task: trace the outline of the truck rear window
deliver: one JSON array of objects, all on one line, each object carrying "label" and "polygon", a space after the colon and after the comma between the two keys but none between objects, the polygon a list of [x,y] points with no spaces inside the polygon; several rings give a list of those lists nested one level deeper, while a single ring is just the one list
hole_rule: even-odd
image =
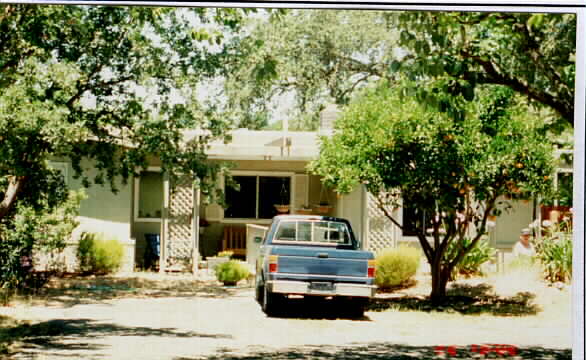
[{"label": "truck rear window", "polygon": [[350,245],[351,241],[349,231],[347,225],[341,222],[310,220],[293,220],[289,221],[282,221],[277,230],[274,242],[296,242],[333,245]]}]

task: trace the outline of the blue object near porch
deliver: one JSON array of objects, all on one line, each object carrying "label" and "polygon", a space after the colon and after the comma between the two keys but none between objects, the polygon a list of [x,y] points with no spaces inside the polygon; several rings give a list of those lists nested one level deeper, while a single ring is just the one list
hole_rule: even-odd
[{"label": "blue object near porch", "polygon": [[145,268],[149,269],[155,267],[157,267],[160,255],[160,235],[158,234],[149,233],[145,235],[146,242],[145,257],[144,255]]}]

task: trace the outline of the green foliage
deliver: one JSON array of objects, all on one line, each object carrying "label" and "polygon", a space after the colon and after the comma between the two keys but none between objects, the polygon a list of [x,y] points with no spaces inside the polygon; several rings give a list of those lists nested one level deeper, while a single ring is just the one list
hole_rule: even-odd
[{"label": "green foliage", "polygon": [[538,265],[535,258],[527,256],[518,256],[509,262],[506,267],[507,270],[528,272],[533,269]]},{"label": "green foliage", "polygon": [[227,257],[229,258],[233,256],[233,251],[227,250],[223,251],[221,251],[216,255],[219,257]]},{"label": "green foliage", "polygon": [[[336,131],[331,138],[321,137],[320,156],[310,164],[310,171],[322,176],[324,184],[339,193],[348,193],[362,183],[374,196],[379,206],[394,224],[403,227],[391,210],[406,204],[427,215],[428,222],[418,221],[413,231],[418,238],[427,260],[432,267],[433,294],[439,296],[454,268],[486,232],[486,224],[499,196],[508,195],[521,198],[533,197],[551,190],[551,176],[554,170],[553,147],[538,131],[539,121],[526,121],[513,106],[522,107],[514,97],[508,106],[499,96],[481,102],[468,104],[465,117],[450,118],[446,112],[437,112],[404,93],[414,84],[407,80],[392,89],[384,80],[375,87],[367,89],[348,106],[336,123]],[[448,245],[452,240],[458,243],[458,252],[448,263],[442,259]],[[467,246],[461,240],[472,226],[477,234]],[[482,89],[486,97],[499,92],[503,88],[490,86]]]},{"label": "green foliage", "polygon": [[246,266],[240,261],[234,260],[230,260],[230,261],[222,263],[216,266],[214,270],[218,281],[225,283],[230,283],[234,284],[248,277],[250,273]]},{"label": "green foliage", "polygon": [[[238,29],[246,10],[228,9],[80,6],[39,6],[23,4],[1,4],[0,9],[0,246],[1,283],[15,285],[21,282],[20,258],[29,256],[36,243],[55,244],[66,239],[72,223],[68,220],[60,223],[44,217],[59,211],[62,206],[67,207],[67,188],[59,173],[48,165],[49,160],[63,159],[71,164],[73,178],[80,179],[83,185],[104,184],[114,191],[148,165],[149,156],[158,157],[171,180],[183,175],[198,179],[204,201],[222,196],[215,187],[217,178],[226,168],[225,164],[207,162],[205,152],[208,141],[223,137],[228,125],[213,108],[199,104],[195,90],[202,77],[216,75],[222,55],[222,35]],[[184,132],[197,128],[205,134],[185,141]]]},{"label": "green foliage", "polygon": [[291,107],[286,110],[289,117],[289,128],[293,130],[312,130],[317,128],[319,111],[328,103],[347,104],[356,90],[373,79],[395,77],[386,71],[387,63],[395,56],[393,51],[397,38],[394,32],[387,29],[383,12],[362,12],[318,10],[294,10],[274,17],[258,19],[251,26],[252,30],[245,36],[235,39],[230,54],[233,61],[229,63],[224,90],[229,99],[229,108],[242,127],[261,128],[267,124],[262,121],[255,123],[250,120],[264,120],[268,114],[281,118],[284,114],[275,114],[274,105],[281,99],[292,99]]},{"label": "green foliage", "polygon": [[66,240],[70,238],[72,231],[78,224],[76,218],[79,211],[79,204],[85,197],[84,191],[70,191],[63,202],[56,206],[50,206],[51,199],[43,199],[30,203],[23,202],[14,210],[13,221],[0,221],[0,288],[17,288],[26,286],[28,279],[32,276],[33,258],[33,253],[37,252],[45,254],[54,251],[61,251],[65,246]]},{"label": "green foliage", "polygon": [[536,257],[543,267],[545,278],[550,282],[569,282],[572,278],[572,253],[573,255],[572,229],[566,221],[561,223],[555,224],[546,230],[546,234],[536,244]]},{"label": "green foliage", "polygon": [[[460,275],[467,276],[482,275],[481,265],[489,261],[494,257],[496,250],[490,246],[487,240],[481,239],[475,246],[471,248],[465,256],[455,265],[450,278],[455,279]],[[448,262],[457,256],[459,250],[458,248],[459,242],[453,241],[449,243],[445,253],[444,254],[444,261]],[[460,245],[468,247],[471,245],[472,240],[468,238],[464,238]]]},{"label": "green foliage", "polygon": [[387,249],[378,254],[376,258],[375,284],[382,290],[386,290],[406,284],[416,273],[419,267],[421,255],[419,250],[415,248],[405,246],[401,246],[395,249]]},{"label": "green foliage", "polygon": [[83,233],[79,241],[77,252],[77,256],[80,270],[85,273],[98,274],[108,274],[116,271],[121,267],[124,251],[123,246],[117,239],[108,239],[104,238],[103,234],[87,233]]},{"label": "green foliage", "polygon": [[[433,12],[405,12],[401,13],[389,13],[389,22],[400,29],[400,46],[407,54],[390,68],[419,81],[413,89],[419,99],[425,98],[438,109],[455,113],[459,111],[457,103],[442,101],[446,92],[465,101],[477,101],[477,87],[486,84],[501,84],[536,103],[556,111],[548,116],[555,127],[573,124],[576,18],[575,14],[485,13]],[[443,90],[434,92],[434,88]]]}]

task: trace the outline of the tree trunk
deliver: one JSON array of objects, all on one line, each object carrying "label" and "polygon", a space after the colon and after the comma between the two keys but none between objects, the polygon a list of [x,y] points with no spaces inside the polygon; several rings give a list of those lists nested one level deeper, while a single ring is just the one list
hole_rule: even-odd
[{"label": "tree trunk", "polygon": [[22,176],[18,177],[14,176],[10,176],[9,179],[8,186],[5,192],[4,197],[0,203],[0,219],[4,218],[9,212],[16,202],[18,194],[22,189],[26,178]]},{"label": "tree trunk", "polygon": [[433,262],[431,265],[432,289],[430,296],[431,304],[437,305],[441,304],[444,300],[446,295],[446,289],[448,281],[448,276],[446,276],[446,272],[442,270],[442,264],[441,257],[436,255]]}]

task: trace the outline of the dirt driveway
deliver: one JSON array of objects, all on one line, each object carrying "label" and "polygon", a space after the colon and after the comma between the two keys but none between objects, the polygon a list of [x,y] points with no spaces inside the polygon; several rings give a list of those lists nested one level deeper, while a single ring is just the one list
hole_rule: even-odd
[{"label": "dirt driveway", "polygon": [[[15,353],[4,355],[12,359],[242,359],[345,359],[498,358],[521,359],[570,359],[571,353],[570,290],[553,288],[522,278],[519,285],[497,278],[457,282],[450,292],[452,301],[438,312],[429,310],[425,297],[428,278],[420,276],[416,287],[377,297],[364,317],[359,319],[345,318],[328,304],[310,304],[298,299],[292,300],[288,311],[278,318],[267,318],[253,299],[253,290],[249,287],[225,288],[207,279],[196,280],[186,276],[141,275],[128,277],[59,280],[43,295],[0,309],[1,338],[12,338]],[[486,344],[509,344],[508,351],[499,352],[496,346]]]}]

